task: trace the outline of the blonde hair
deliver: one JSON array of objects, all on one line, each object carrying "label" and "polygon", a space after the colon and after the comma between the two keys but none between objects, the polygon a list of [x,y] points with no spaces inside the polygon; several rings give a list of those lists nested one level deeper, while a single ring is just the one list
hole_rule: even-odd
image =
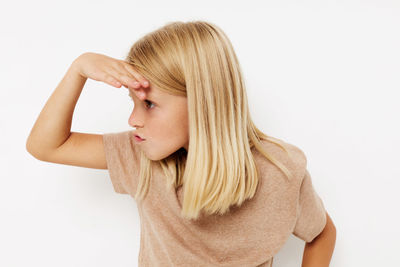
[{"label": "blonde hair", "polygon": [[271,141],[287,151],[284,147],[262,132],[255,126],[250,117],[245,87],[239,63],[231,43],[223,31],[213,23],[202,21],[179,22],[168,22],[162,27],[145,35],[133,44],[126,58],[127,62],[133,65],[138,72],[161,90],[174,95],[186,96],[188,103],[189,133],[189,148],[187,152],[182,148],[162,160],[154,161],[147,158],[141,150],[140,155],[140,177],[135,197],[137,201],[143,200],[148,191],[152,164],[159,164],[166,175],[168,189],[183,186],[183,200],[181,216],[188,219],[198,219],[202,210],[206,215],[215,214],[222,215],[229,211],[232,205],[240,206],[246,199],[251,199],[255,194],[259,180],[257,167],[250,148],[255,147],[260,153],[283,171],[289,179],[293,176],[288,169],[265,151],[261,142],[262,139]]}]

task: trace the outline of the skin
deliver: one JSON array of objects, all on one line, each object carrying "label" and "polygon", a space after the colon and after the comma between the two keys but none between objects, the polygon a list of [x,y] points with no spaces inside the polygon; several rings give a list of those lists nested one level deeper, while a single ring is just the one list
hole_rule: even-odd
[{"label": "skin", "polygon": [[[135,102],[134,108],[129,119],[129,124],[137,129],[136,133],[147,139],[138,145],[151,160],[159,160],[168,156],[182,147],[188,151],[188,122],[186,97],[170,95],[150,85],[149,81],[139,74],[131,64],[102,54],[88,52],[82,54],[75,59],[42,110],[26,142],[26,149],[37,158],[45,161],[61,163],[67,163],[72,165],[106,169],[107,167],[105,159],[100,152],[104,153],[102,135],[72,132],[71,127],[74,110],[87,79],[104,82],[117,88],[125,87],[129,89]],[[148,99],[154,102],[154,106],[144,101]],[[85,155],[94,155],[89,157]]]},{"label": "skin", "polygon": [[323,231],[311,242],[305,244],[304,250],[303,254],[302,267],[329,267],[336,241],[336,228],[331,218],[328,213],[326,213],[327,221],[326,225]]},{"label": "skin", "polygon": [[142,87],[138,89],[128,87],[130,97],[134,102],[134,107],[128,121],[130,126],[136,128],[135,133],[142,137],[145,141],[137,143],[149,159],[154,160],[160,160],[168,156],[183,147],[187,152],[189,139],[187,103],[187,97],[183,96],[177,96],[166,93],[151,84],[146,88]]},{"label": "skin", "polygon": [[[137,129],[137,133],[147,140],[139,144],[148,157],[153,160],[159,160],[166,157],[183,146],[187,151],[189,138],[188,131],[187,103],[186,97],[170,95],[148,84],[144,78],[140,75],[126,62],[95,53],[84,53],[74,61],[44,106],[37,119],[26,142],[26,148],[35,158],[45,161],[101,169],[106,169],[102,139],[102,135],[71,132],[71,126],[74,109],[87,79],[90,78],[97,81],[103,81],[112,86],[119,88],[123,85],[125,88],[132,86],[129,90],[131,96],[135,102],[135,106],[129,119],[129,124]],[[302,267],[316,267],[329,266],[336,240],[336,229],[331,219],[327,213],[327,224],[322,233],[311,242],[306,244],[304,251]],[[138,80],[144,87],[139,87],[139,83],[135,85]],[[154,102],[154,106],[150,103],[146,99]],[[101,150],[104,158],[100,158]]]}]

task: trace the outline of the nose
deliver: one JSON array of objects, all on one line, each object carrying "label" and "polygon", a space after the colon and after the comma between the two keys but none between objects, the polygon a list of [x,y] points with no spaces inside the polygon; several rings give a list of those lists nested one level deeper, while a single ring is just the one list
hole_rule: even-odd
[{"label": "nose", "polygon": [[143,125],[142,121],[138,119],[140,117],[138,116],[133,114],[137,114],[133,110],[130,115],[128,120],[128,124],[132,127],[136,128],[140,128],[144,126]]}]

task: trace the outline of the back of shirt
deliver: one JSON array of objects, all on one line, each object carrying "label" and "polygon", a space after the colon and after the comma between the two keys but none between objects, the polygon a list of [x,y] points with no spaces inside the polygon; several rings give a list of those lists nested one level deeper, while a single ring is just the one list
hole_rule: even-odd
[{"label": "back of shirt", "polygon": [[[291,154],[291,158],[279,146],[266,140],[262,141],[264,148],[293,173],[293,179],[289,181],[280,169],[266,159],[253,147],[252,152],[258,168],[260,181],[255,195],[252,199],[246,201],[239,207],[232,207],[230,213],[223,215],[213,215],[195,220],[187,220],[180,217],[182,202],[182,187],[168,190],[165,181],[166,180],[161,167],[155,165],[147,196],[138,206],[141,225],[141,238],[139,256],[139,266],[272,266],[273,257],[285,243],[291,234],[307,242],[311,242],[323,229],[326,223],[326,213],[322,200],[313,188],[310,174],[307,170],[305,154],[297,147],[276,138]],[[103,138],[109,174],[115,191],[124,194],[135,195],[139,179],[139,148],[134,141],[132,131],[104,134]]]}]

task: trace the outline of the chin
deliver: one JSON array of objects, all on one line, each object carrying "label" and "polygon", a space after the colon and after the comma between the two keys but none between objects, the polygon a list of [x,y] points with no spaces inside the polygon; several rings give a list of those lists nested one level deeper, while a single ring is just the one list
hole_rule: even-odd
[{"label": "chin", "polygon": [[147,158],[153,161],[159,161],[165,158],[166,157],[149,157]]},{"label": "chin", "polygon": [[161,154],[151,154],[145,153],[146,157],[151,160],[154,161],[158,161],[163,159],[167,157],[168,156],[165,156]]},{"label": "chin", "polygon": [[177,150],[173,150],[170,152],[161,153],[157,154],[153,154],[145,153],[146,157],[153,161],[158,161],[164,159],[168,157],[174,153],[178,150],[180,149],[175,149]]}]

